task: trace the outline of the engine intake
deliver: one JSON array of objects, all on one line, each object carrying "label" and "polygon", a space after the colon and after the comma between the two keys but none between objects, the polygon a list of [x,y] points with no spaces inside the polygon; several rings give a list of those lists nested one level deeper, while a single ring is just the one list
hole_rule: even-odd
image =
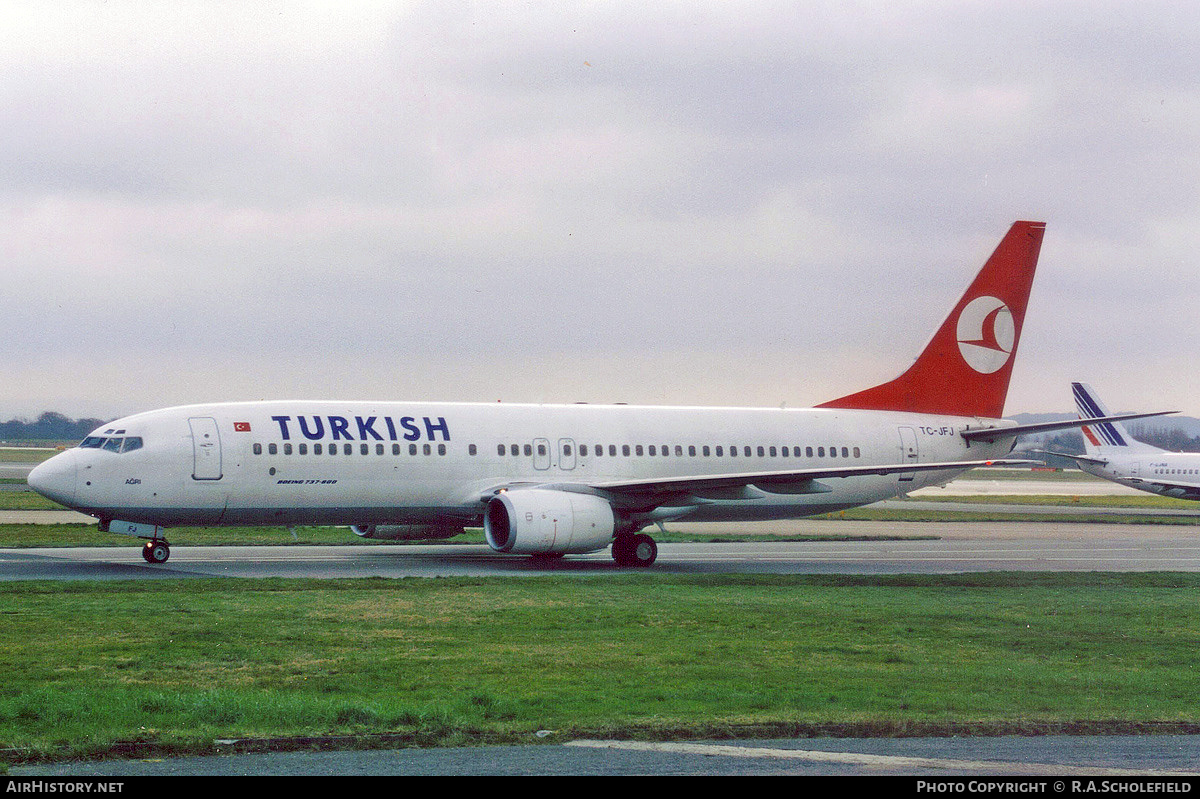
[{"label": "engine intake", "polygon": [[520,489],[502,493],[488,501],[484,515],[484,525],[487,542],[495,551],[518,554],[577,554],[601,550],[611,542],[615,528],[615,519],[611,504],[597,496],[550,489]]}]

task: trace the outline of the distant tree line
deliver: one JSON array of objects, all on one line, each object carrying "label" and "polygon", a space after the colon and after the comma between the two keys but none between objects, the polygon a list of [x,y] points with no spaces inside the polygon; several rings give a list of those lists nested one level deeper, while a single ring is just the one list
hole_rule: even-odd
[{"label": "distant tree line", "polygon": [[[1176,452],[1200,452],[1200,436],[1189,436],[1184,430],[1177,428],[1154,428],[1134,425],[1129,428],[1130,435],[1137,440],[1165,450]],[[1085,453],[1082,434],[1077,431],[1068,431],[1049,437],[1039,447],[1051,451],[1077,454]]]},{"label": "distant tree line", "polygon": [[1169,451],[1194,452],[1200,451],[1200,436],[1190,436],[1183,430],[1176,428],[1152,428],[1135,425],[1129,430],[1135,439]]},{"label": "distant tree line", "polygon": [[93,418],[74,420],[60,413],[47,411],[43,413],[34,421],[15,419],[5,422],[0,422],[0,440],[8,441],[19,440],[71,441],[82,439],[93,430],[103,424],[105,420]]}]

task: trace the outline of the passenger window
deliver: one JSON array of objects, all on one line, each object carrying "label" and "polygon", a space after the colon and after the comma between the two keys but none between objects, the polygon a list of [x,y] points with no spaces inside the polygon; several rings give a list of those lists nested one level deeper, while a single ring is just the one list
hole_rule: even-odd
[{"label": "passenger window", "polygon": [[293,445],[290,443],[285,443],[284,446],[283,451],[285,455],[293,455]]},{"label": "passenger window", "polygon": [[688,450],[688,454],[691,458],[696,456],[696,447],[693,445],[689,445]]},{"label": "passenger window", "polygon": [[640,457],[644,455],[643,445],[635,445],[635,454]]},{"label": "passenger window", "polygon": [[446,448],[445,444],[438,444],[438,454],[442,456],[446,455]]},{"label": "passenger window", "polygon": [[313,455],[319,455],[323,454],[323,445],[319,443],[313,445]]},{"label": "passenger window", "polygon": [[308,455],[308,445],[304,443],[298,444],[298,455]]},{"label": "passenger window", "polygon": [[255,443],[252,448],[254,455],[262,455],[262,447],[261,443]]},{"label": "passenger window", "polygon": [[532,444],[524,444],[524,453],[526,457],[532,456]]},{"label": "passenger window", "polygon": [[[417,446],[415,443],[409,445],[409,455],[414,457],[417,453]],[[503,455],[504,453],[503,449],[503,445],[500,445],[500,454]]]},{"label": "passenger window", "polygon": [[622,445],[622,455],[626,457],[630,455],[630,445]]},{"label": "passenger window", "polygon": [[588,445],[584,444],[585,445],[580,445],[580,453],[579,453],[581,457],[586,457],[588,454]]},{"label": "passenger window", "polygon": [[278,447],[276,443],[272,443],[268,445],[268,453],[271,455],[278,455]]},{"label": "passenger window", "polygon": [[757,453],[758,457],[764,457],[765,455],[764,447],[758,445],[757,449]]},{"label": "passenger window", "polygon": [[709,458],[711,450],[709,445],[704,445],[702,448],[702,455]]},{"label": "passenger window", "polygon": [[769,449],[769,455],[772,457],[776,457],[777,454],[777,450],[775,446],[771,446]]},{"label": "passenger window", "polygon": [[[469,444],[468,451],[470,456],[475,456],[477,453],[477,448],[475,444]],[[396,445],[397,451],[398,449],[398,445]]]}]

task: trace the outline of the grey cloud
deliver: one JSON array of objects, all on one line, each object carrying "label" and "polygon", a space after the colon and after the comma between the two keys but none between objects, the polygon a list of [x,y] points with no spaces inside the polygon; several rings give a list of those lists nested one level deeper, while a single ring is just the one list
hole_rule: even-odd
[{"label": "grey cloud", "polygon": [[[1062,399],[1041,381],[1064,383],[1101,367],[1128,386],[1165,381],[1144,366],[1147,337],[1194,299],[1200,107],[1196,61],[1199,11],[1172,3],[917,3],[893,9],[843,4],[691,4],[658,8],[624,4],[362,5],[347,18],[320,6],[275,16],[260,9],[139,13],[139,6],[79,4],[14,21],[0,84],[0,228],[16,290],[5,294],[2,334],[23,344],[0,368],[72,361],[135,363],[156,401],[189,401],[198,383],[186,374],[159,386],[163,364],[193,364],[216,395],[409,391],[448,400],[465,391],[554,399],[554,390],[644,401],[811,402],[874,378],[855,369],[903,368],[1014,218],[1045,218],[1049,232],[1031,311],[1071,325],[1031,318],[1012,410],[1046,410]],[[39,412],[62,390],[60,381],[0,395],[0,408]],[[708,381],[716,364],[760,364],[770,375],[749,392],[735,380]],[[1196,334],[1181,320],[1172,336],[1180,352],[1196,351]],[[75,403],[109,384],[81,377]],[[215,369],[233,358],[259,381]],[[1194,387],[1176,378],[1163,391],[1195,396]],[[591,378],[571,373],[571,354],[589,363]],[[471,382],[453,377],[455,363],[474,370]],[[837,373],[813,372],[842,357]]]}]

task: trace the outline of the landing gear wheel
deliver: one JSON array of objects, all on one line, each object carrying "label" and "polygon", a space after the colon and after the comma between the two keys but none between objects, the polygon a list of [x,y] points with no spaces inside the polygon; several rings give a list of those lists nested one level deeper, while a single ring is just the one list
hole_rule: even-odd
[{"label": "landing gear wheel", "polygon": [[655,562],[657,555],[657,546],[654,540],[648,535],[639,533],[635,535],[626,534],[618,536],[612,545],[612,555],[618,565],[624,567],[648,567]]},{"label": "landing gear wheel", "polygon": [[164,540],[156,540],[152,541],[148,541],[143,548],[142,553],[143,558],[149,563],[156,564],[164,563],[169,559],[170,553],[169,544]]}]

